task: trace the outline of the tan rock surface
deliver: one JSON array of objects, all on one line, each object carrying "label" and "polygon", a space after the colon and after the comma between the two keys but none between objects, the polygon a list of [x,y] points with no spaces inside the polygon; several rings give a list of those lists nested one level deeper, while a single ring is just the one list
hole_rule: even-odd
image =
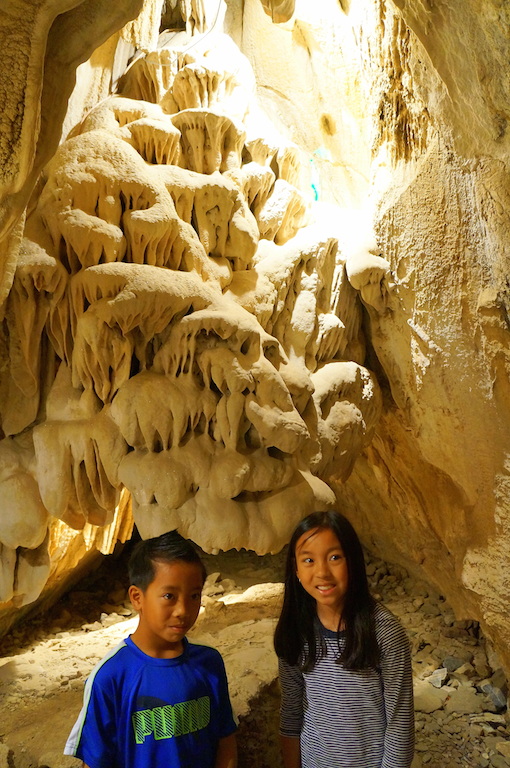
[{"label": "tan rock surface", "polygon": [[[123,487],[132,494],[134,520],[144,537],[175,527],[208,550],[248,547],[262,553],[282,548],[294,523],[308,511],[335,503],[328,476],[348,476],[355,458],[370,439],[382,405],[377,380],[363,366],[360,305],[345,276],[345,259],[336,237],[315,226],[308,189],[301,189],[302,161],[300,149],[262,121],[249,81],[239,82],[238,75],[250,67],[206,5],[184,7],[186,32],[160,38],[155,52],[141,50],[119,83],[122,94],[102,101],[69,134],[44,169],[28,217],[13,286],[6,303],[6,337],[10,362],[1,386],[6,395],[2,408],[5,455],[14,455],[23,431],[24,458],[1,481],[13,512],[29,501],[26,523],[5,527],[4,603],[14,600],[25,582],[23,603],[35,599],[59,561],[55,550],[50,558],[45,530],[56,518],[79,532],[86,526],[108,526],[121,516],[117,504]],[[194,106],[183,99],[182,78],[186,76]],[[28,587],[30,551],[34,559],[33,586]],[[154,5],[148,2],[145,13],[154,15]]]},{"label": "tan rock surface", "polygon": [[[366,306],[368,355],[383,387],[384,405],[374,440],[345,483],[333,485],[341,503],[362,530],[366,541],[390,558],[397,555],[409,565],[416,563],[451,600],[459,617],[478,617],[508,663],[508,539],[509,341],[507,271],[508,207],[507,192],[508,138],[506,127],[509,82],[507,76],[508,16],[502,4],[485,3],[345,3],[335,16],[330,5],[297,4],[294,18],[281,26],[272,25],[257,3],[245,3],[243,17],[243,50],[253,64],[264,107],[285,134],[307,150],[320,174],[320,198],[358,207],[345,234],[348,276]],[[293,46],[290,30],[309,46]],[[292,92],[288,86],[297,70],[301,75]],[[303,50],[312,51],[310,68]],[[330,11],[328,30],[321,26]],[[275,67],[276,51],[283,52]]]},{"label": "tan rock surface", "polygon": [[[311,508],[333,502],[333,492],[372,548],[423,572],[451,602],[459,618],[477,618],[509,668],[508,615],[509,504],[508,237],[508,14],[503,4],[487,0],[412,4],[403,0],[308,3],[185,3],[179,30],[156,37],[159,4],[150,2],[123,41],[140,47],[119,82],[119,94],[93,109],[56,152],[75,67],[138,10],[139,3],[123,4],[114,20],[100,3],[31,3],[18,36],[10,34],[22,4],[8,3],[1,20],[3,62],[23,50],[13,87],[2,85],[7,107],[3,113],[1,297],[6,298],[0,344],[3,360],[0,396],[3,430],[1,487],[10,510],[28,509],[24,524],[2,526],[2,594],[14,598],[16,562],[26,581],[22,594],[33,598],[60,556],[49,558],[44,529],[60,519],[77,527],[111,522],[122,486],[132,491],[135,521],[146,536],[174,525],[208,549],[249,546],[261,552],[278,550],[296,519]],[[21,250],[21,217],[42,165],[46,166],[29,209]],[[128,50],[111,42],[103,61],[127,62]],[[72,114],[81,118],[82,97],[75,90]],[[31,552],[39,576],[29,579]]]},{"label": "tan rock surface", "polygon": [[86,0],[6,0],[0,20],[1,48],[0,53],[4,75],[2,89],[4,104],[2,111],[0,127],[2,138],[2,174],[0,180],[0,239],[7,237],[22,214],[41,168],[51,157],[57,147],[68,98],[73,88],[76,66],[87,59],[95,49],[117,29],[140,12],[144,0],[130,0],[120,6],[110,6],[106,3]]}]

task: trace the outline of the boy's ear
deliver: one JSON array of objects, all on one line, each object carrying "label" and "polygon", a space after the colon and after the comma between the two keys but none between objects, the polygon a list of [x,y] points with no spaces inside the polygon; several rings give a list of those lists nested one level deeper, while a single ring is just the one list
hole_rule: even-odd
[{"label": "boy's ear", "polygon": [[135,610],[139,611],[141,607],[142,602],[143,592],[140,588],[134,585],[129,586],[128,594],[131,602]]}]

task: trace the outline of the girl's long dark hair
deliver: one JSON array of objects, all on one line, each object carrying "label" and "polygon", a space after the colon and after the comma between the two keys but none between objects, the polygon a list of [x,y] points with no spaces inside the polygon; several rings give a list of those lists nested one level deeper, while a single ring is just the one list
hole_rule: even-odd
[{"label": "girl's long dark hair", "polygon": [[345,643],[339,653],[337,661],[348,669],[359,669],[376,668],[379,663],[379,650],[376,638],[374,614],[376,603],[369,590],[362,547],[358,537],[351,523],[341,513],[334,511],[311,513],[298,524],[289,543],[286,565],[284,599],[280,617],[275,630],[274,643],[276,654],[292,665],[299,665],[303,671],[310,671],[326,651],[324,640],[317,632],[316,602],[303,588],[297,579],[296,543],[303,534],[314,529],[329,529],[337,536],[347,561],[348,577],[347,592],[340,622],[345,625]]}]

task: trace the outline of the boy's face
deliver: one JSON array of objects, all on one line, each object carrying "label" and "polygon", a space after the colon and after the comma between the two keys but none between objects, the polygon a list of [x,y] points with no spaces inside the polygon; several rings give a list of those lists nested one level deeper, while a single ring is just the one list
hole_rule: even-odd
[{"label": "boy's face", "polygon": [[201,569],[198,564],[177,560],[170,562],[155,562],[155,577],[144,592],[136,586],[131,586],[129,592],[132,604],[139,614],[139,625],[133,636],[134,642],[148,655],[163,658],[179,655],[182,651],[182,639],[196,621],[200,608],[203,583]]}]

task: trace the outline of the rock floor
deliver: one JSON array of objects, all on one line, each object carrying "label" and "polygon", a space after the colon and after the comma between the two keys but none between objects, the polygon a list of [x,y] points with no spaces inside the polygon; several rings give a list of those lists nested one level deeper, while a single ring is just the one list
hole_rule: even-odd
[{"label": "rock floor", "polygon": [[[69,593],[46,616],[34,618],[0,641],[0,768],[77,768],[81,762],[62,755],[63,746],[80,708],[84,682],[91,668],[112,645],[134,630],[137,620],[127,600],[124,558],[107,558],[102,568]],[[425,585],[416,582],[401,569],[370,559],[368,570],[374,594],[402,620],[412,644],[415,687],[416,753],[412,768],[510,768],[510,718],[507,711],[507,682],[495,659],[487,651],[476,622],[457,622],[447,603]],[[239,717],[239,768],[281,768],[277,735],[279,698],[272,638],[281,592],[283,555],[258,557],[250,553],[227,552],[217,556],[203,555],[210,575],[204,591],[204,608],[190,639],[214,645],[223,653],[229,677],[233,707]]]}]

